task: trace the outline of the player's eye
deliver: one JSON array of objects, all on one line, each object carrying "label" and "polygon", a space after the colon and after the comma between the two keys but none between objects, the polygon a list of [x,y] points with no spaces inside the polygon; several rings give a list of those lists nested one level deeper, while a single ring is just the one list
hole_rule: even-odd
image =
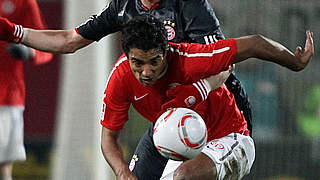
[{"label": "player's eye", "polygon": [[144,63],[142,61],[136,60],[132,60],[132,63],[137,67],[141,67]]},{"label": "player's eye", "polygon": [[163,57],[161,56],[159,56],[151,60],[150,64],[153,66],[157,66],[163,61]]},{"label": "player's eye", "polygon": [[136,67],[140,67],[144,64],[140,62],[136,62],[135,65]]},{"label": "player's eye", "polygon": [[150,64],[153,66],[157,66],[160,62],[160,58],[158,58],[153,60],[152,60]]}]

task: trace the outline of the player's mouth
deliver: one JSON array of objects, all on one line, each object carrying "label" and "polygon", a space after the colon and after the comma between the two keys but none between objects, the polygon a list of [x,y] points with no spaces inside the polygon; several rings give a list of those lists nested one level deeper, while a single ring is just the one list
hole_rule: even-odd
[{"label": "player's mouth", "polygon": [[143,85],[148,86],[150,86],[154,84],[154,80],[151,78],[141,78],[140,81]]}]

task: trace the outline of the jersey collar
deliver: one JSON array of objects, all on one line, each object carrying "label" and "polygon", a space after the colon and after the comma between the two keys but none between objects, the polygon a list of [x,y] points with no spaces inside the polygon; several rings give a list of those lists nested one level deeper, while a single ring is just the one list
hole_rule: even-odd
[{"label": "jersey collar", "polygon": [[158,6],[159,8],[160,2],[153,4],[151,8],[149,9],[144,5],[143,4],[141,0],[136,0],[138,1],[138,5],[143,9],[146,11],[153,10],[157,8]]}]

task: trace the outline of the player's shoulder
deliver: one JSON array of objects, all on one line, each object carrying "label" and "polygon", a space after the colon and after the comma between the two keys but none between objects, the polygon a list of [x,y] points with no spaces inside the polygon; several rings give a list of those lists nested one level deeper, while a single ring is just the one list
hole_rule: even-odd
[{"label": "player's shoulder", "polygon": [[198,3],[197,4],[201,3],[205,3],[203,2],[208,3],[210,2],[207,0],[176,0],[177,2],[182,3],[192,3],[190,4],[194,3]]},{"label": "player's shoulder", "polygon": [[37,1],[35,0],[23,0],[25,1],[20,1],[20,3],[18,2],[15,3],[15,6],[19,6],[15,8],[24,8],[28,9],[37,7],[39,6]]},{"label": "player's shoulder", "polygon": [[110,76],[113,76],[120,80],[122,79],[126,79],[126,75],[127,77],[131,72],[130,66],[127,58],[125,55],[122,55],[114,65],[110,73]]},{"label": "player's shoulder", "polygon": [[189,43],[185,42],[179,43],[175,43],[169,42],[169,51],[176,53],[182,56],[189,56],[191,52],[206,52],[206,50],[211,46],[207,45],[198,43]]},{"label": "player's shoulder", "polygon": [[112,1],[108,2],[102,11],[102,12],[109,11],[111,9],[116,12],[118,12],[122,10],[128,3],[129,0],[110,0]]},{"label": "player's shoulder", "polygon": [[126,81],[126,80],[131,73],[132,75],[129,63],[126,56],[124,55],[122,55],[114,65],[109,74],[108,79],[108,84],[111,83],[119,83],[119,81]]},{"label": "player's shoulder", "polygon": [[182,43],[168,42],[169,47],[169,51],[173,51],[173,52],[177,50],[175,49],[182,49],[186,47],[187,45],[188,47],[188,43]]},{"label": "player's shoulder", "polygon": [[209,57],[213,56],[215,54],[220,54],[225,52],[228,53],[230,49],[232,52],[236,52],[236,48],[237,50],[235,39],[231,38],[230,39],[226,39],[220,40],[214,43],[205,44],[193,43],[173,43],[169,42],[169,53],[177,55],[180,57],[194,58]]},{"label": "player's shoulder", "polygon": [[125,6],[127,5],[129,0],[112,0],[111,2],[114,6],[115,7],[118,9],[120,9]]}]

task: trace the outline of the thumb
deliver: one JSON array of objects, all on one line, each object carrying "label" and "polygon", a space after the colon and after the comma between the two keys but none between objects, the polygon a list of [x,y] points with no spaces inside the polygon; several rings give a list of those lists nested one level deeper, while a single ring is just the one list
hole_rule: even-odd
[{"label": "thumb", "polygon": [[297,46],[295,50],[295,55],[297,56],[301,56],[302,52],[302,47],[301,46]]}]

